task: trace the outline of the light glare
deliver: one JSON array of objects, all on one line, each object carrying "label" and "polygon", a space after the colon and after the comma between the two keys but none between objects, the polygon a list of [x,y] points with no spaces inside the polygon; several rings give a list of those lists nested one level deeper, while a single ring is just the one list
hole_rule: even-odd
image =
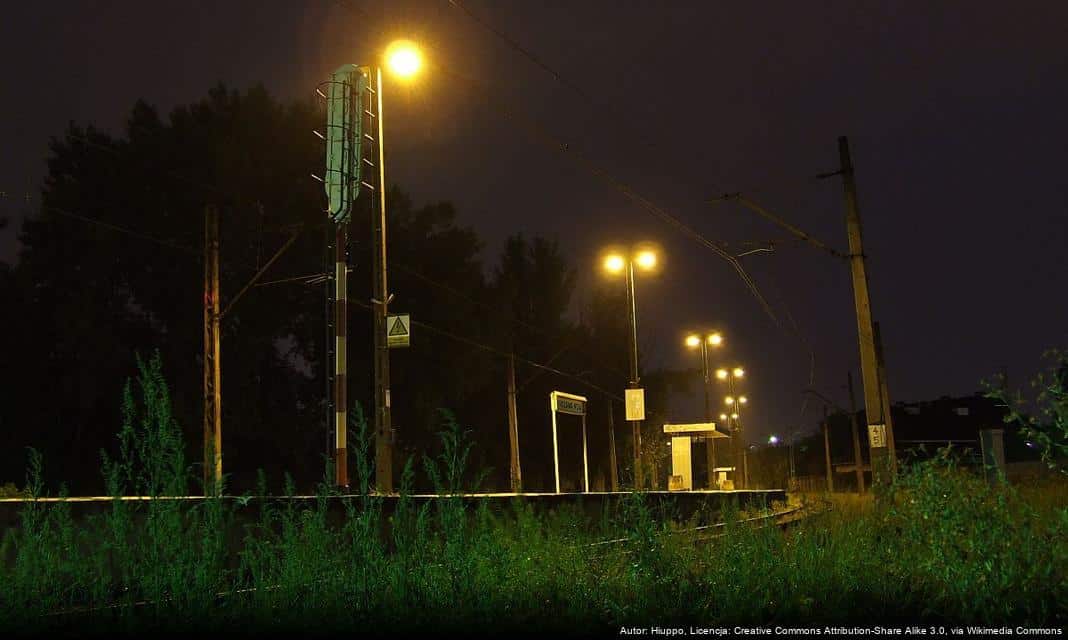
[{"label": "light glare", "polygon": [[695,348],[700,345],[701,341],[700,337],[692,334],[686,337],[685,342],[686,346],[690,348]]},{"label": "light glare", "polygon": [[402,78],[408,78],[416,74],[422,68],[422,56],[417,46],[411,40],[397,40],[387,48],[386,57],[387,65],[393,73]]},{"label": "light glare", "polygon": [[717,346],[721,345],[723,341],[722,335],[718,333],[714,333],[709,335],[707,340],[710,345]]},{"label": "light glare", "polygon": [[643,269],[648,270],[655,268],[657,261],[657,256],[653,251],[645,250],[638,253],[635,260],[639,267]]},{"label": "light glare", "polygon": [[741,367],[738,367],[733,370],[733,374],[735,378],[739,378],[743,377],[745,372],[744,371]]},{"label": "light glare", "polygon": [[619,255],[608,255],[604,261],[604,266],[605,270],[611,273],[619,273],[625,268],[625,261],[623,257]]}]

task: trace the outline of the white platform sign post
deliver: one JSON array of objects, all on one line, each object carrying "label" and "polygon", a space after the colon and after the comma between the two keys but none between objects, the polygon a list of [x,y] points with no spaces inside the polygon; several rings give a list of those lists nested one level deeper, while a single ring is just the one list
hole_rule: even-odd
[{"label": "white platform sign post", "polygon": [[555,493],[560,493],[560,484],[558,450],[557,423],[557,414],[561,413],[581,416],[582,424],[584,484],[584,492],[589,492],[586,424],[586,411],[587,397],[580,396],[554,390],[550,395],[550,404],[552,419],[554,457]]}]

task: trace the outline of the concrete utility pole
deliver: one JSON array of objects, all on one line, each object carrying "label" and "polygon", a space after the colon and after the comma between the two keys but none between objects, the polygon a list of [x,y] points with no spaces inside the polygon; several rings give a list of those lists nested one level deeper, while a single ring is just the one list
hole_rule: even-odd
[{"label": "concrete utility pole", "polygon": [[510,456],[510,476],[512,492],[518,493],[522,491],[521,468],[520,463],[517,418],[517,395],[515,377],[515,355],[511,353],[508,360],[507,397],[509,428]]},{"label": "concrete utility pole", "polygon": [[386,184],[384,172],[384,150],[382,106],[382,69],[376,66],[376,79],[375,96],[377,131],[376,143],[378,152],[378,184],[376,190],[379,207],[373,213],[373,298],[375,310],[373,314],[374,354],[375,448],[376,488],[381,493],[391,493],[393,489],[392,457],[393,441],[391,414],[389,356],[387,339],[388,291],[386,242]]},{"label": "concrete utility pole", "polygon": [[896,448],[894,436],[892,409],[889,399],[885,362],[883,354],[883,345],[879,322],[875,321],[873,325],[873,330],[878,368],[878,374],[880,382],[880,395],[887,427],[887,446],[890,458],[890,466],[892,473],[896,474],[897,468]]},{"label": "concrete utility pole", "polygon": [[611,490],[616,493],[619,489],[616,452],[615,434],[614,431],[614,410],[612,400],[608,399],[608,424],[610,457],[610,474]]},{"label": "concrete utility pole", "polygon": [[888,485],[891,479],[892,465],[887,443],[892,441],[891,429],[884,416],[883,406],[871,313],[860,217],[857,198],[854,172],[847,138],[843,136],[838,139],[840,159],[840,172],[843,180],[848,238],[850,254],[849,258],[854,291],[859,341],[861,368],[874,485],[879,488]]},{"label": "concrete utility pole", "polygon": [[204,393],[203,430],[204,441],[203,474],[205,496],[219,492],[222,473],[221,420],[221,366],[220,327],[221,323],[219,273],[219,222],[217,208],[208,204],[205,208],[204,283],[204,344],[203,389]]},{"label": "concrete utility pole", "polygon": [[865,480],[863,468],[863,461],[860,444],[858,419],[855,396],[851,372],[847,372],[847,386],[850,399],[852,434],[855,469],[858,493],[863,494],[865,491]]}]

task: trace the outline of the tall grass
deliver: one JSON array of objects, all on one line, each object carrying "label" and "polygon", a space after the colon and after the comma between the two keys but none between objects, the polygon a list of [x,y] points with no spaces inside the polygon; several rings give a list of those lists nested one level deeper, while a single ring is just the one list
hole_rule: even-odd
[{"label": "tall grass", "polygon": [[[1065,620],[1068,514],[1063,503],[1034,506],[1009,486],[992,486],[945,462],[926,462],[906,471],[887,500],[869,508],[831,511],[788,530],[751,527],[736,510],[726,510],[723,536],[701,543],[672,514],[659,511],[644,494],[633,493],[595,517],[575,506],[544,511],[520,499],[497,511],[460,495],[479,480],[466,468],[471,446],[455,417],[442,413],[441,455],[421,461],[444,498],[430,502],[410,495],[414,461],[405,464],[399,500],[389,501],[371,492],[373,468],[368,431],[361,412],[353,411],[351,447],[356,480],[355,495],[340,497],[324,479],[313,501],[294,498],[292,481],[287,478],[287,496],[269,496],[261,473],[257,495],[234,499],[121,501],[120,495],[172,496],[187,493],[193,473],[185,462],[158,357],[139,365],[139,377],[125,388],[117,457],[103,456],[104,473],[114,499],[106,512],[75,520],[69,503],[25,502],[18,527],[5,538],[0,569],[0,630],[63,631],[179,629],[306,631],[491,630],[594,631],[628,625],[871,622],[1045,623]],[[40,456],[31,453],[27,486],[33,498],[43,496]],[[623,539],[621,544],[590,546],[608,539]]]}]

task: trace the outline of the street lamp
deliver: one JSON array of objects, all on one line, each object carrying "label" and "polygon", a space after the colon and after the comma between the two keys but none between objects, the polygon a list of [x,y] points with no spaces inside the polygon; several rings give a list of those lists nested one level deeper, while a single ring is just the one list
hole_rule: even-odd
[{"label": "street lamp", "polygon": [[417,45],[409,40],[401,39],[393,42],[387,47],[384,57],[389,68],[398,78],[407,79],[417,74],[422,68],[422,55]]},{"label": "street lamp", "polygon": [[[684,342],[689,349],[701,349],[705,418],[707,422],[712,422],[712,413],[710,395],[710,372],[708,358],[709,347],[720,347],[723,342],[723,336],[717,330],[703,334],[695,333],[688,334]],[[715,488],[714,474],[715,462],[715,447],[713,438],[706,438],[707,445],[706,452],[708,468],[709,488]]]},{"label": "street lamp", "polygon": [[[374,69],[375,76],[374,115],[372,126],[377,126],[378,184],[373,192],[377,197],[379,206],[373,220],[373,264],[374,274],[372,292],[373,314],[375,433],[375,453],[376,487],[380,493],[391,493],[393,489],[389,351],[387,337],[388,304],[389,300],[387,258],[386,188],[384,155],[383,92],[383,64],[398,78],[408,80],[414,77],[422,67],[422,56],[417,46],[411,40],[396,40],[387,47]],[[338,425],[338,431],[343,433],[347,425]],[[370,77],[370,68],[365,71]]]},{"label": "street lamp", "polygon": [[735,451],[734,459],[736,477],[742,482],[738,483],[744,487],[747,483],[746,454],[742,440],[742,428],[740,422],[740,411],[742,406],[747,405],[748,399],[745,395],[735,396],[735,381],[744,377],[746,372],[740,365],[728,368],[720,368],[715,371],[716,379],[728,383],[728,395],[724,398],[724,402],[731,412],[730,416],[731,434]]},{"label": "street lamp", "polygon": [[[635,265],[640,271],[652,272],[658,267],[658,256],[655,249],[647,245],[633,247],[629,250],[611,250],[604,255],[602,265],[605,272],[610,275],[625,274],[627,307],[630,329],[628,336],[628,352],[630,367],[630,388],[638,388],[639,382],[635,285]],[[632,425],[635,480],[635,489],[642,489],[641,453],[641,421],[631,421]]]}]

